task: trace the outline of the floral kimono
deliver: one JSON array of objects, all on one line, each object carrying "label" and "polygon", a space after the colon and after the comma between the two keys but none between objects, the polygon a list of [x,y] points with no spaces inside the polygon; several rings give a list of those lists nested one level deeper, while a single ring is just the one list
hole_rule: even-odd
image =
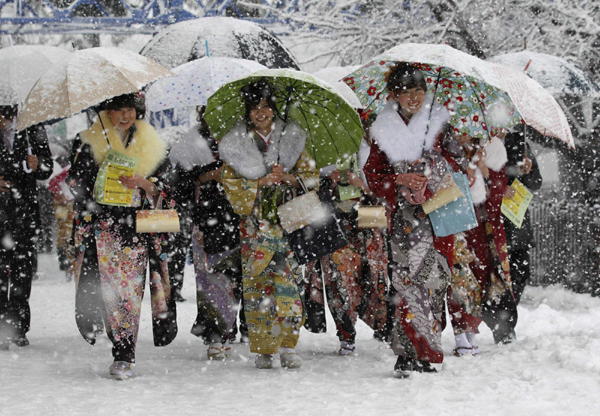
[{"label": "floral kimono", "polygon": [[167,234],[139,234],[135,232],[136,210],[152,208],[153,202],[147,199],[143,190],[135,190],[131,207],[123,207],[97,204],[94,200],[94,188],[99,168],[110,148],[139,159],[136,173],[152,181],[160,192],[158,204],[165,208],[173,207],[175,203],[168,200],[164,181],[168,165],[166,145],[147,122],[137,119],[123,143],[107,115],[100,112],[104,128],[98,119],[88,130],[80,133],[74,144],[67,182],[75,198],[73,241],[78,252],[75,270],[77,288],[76,295],[76,321],[81,334],[91,344],[95,344],[96,334],[102,331],[103,322],[107,324],[107,333],[113,344],[113,355],[116,361],[134,362],[147,267],[150,262],[150,284],[154,341],[157,346],[167,345],[173,340],[177,332],[175,304],[171,297],[167,261]]},{"label": "floral kimono", "polygon": [[479,225],[475,228],[464,233],[470,248],[478,259],[478,265],[472,269],[483,290],[483,308],[482,317],[485,323],[492,329],[495,341],[500,342],[509,341],[515,337],[514,330],[518,318],[516,304],[512,289],[508,257],[507,244],[501,207],[502,201],[507,185],[506,170],[507,154],[501,139],[494,138],[485,146],[486,154],[485,164],[489,170],[489,178],[486,182],[478,171],[477,179],[471,187],[471,191]]},{"label": "floral kimono", "polygon": [[[260,138],[248,133],[246,125],[240,121],[219,143],[219,153],[224,163],[223,184],[227,196],[236,213],[240,215],[240,235],[243,281],[243,302],[248,328],[251,352],[263,354],[277,354],[281,347],[294,348],[298,340],[299,332],[303,322],[303,308],[298,287],[301,276],[301,271],[280,225],[265,214],[265,187],[258,189],[257,180],[269,173],[273,164],[279,163],[285,172],[293,174],[310,189],[318,186],[318,172],[313,161],[304,150],[305,134],[299,125],[293,122],[285,124],[277,118],[268,143],[262,144]],[[282,193],[286,193],[285,186],[280,185]]]},{"label": "floral kimono", "polygon": [[[448,169],[447,162],[435,148],[448,120],[448,113],[436,103],[431,111],[426,106],[409,121],[396,112],[394,102],[390,102],[377,117],[370,130],[374,143],[364,171],[371,189],[376,195],[385,199],[390,207],[390,248],[389,252],[391,275],[391,302],[396,306],[391,340],[394,353],[408,358],[435,363],[443,362],[441,335],[445,310],[444,301],[450,274],[447,258],[435,249],[433,229],[428,217],[419,205],[429,199],[437,189]],[[428,173],[427,186],[421,191],[413,191],[403,186],[396,185],[397,175],[412,172]]]}]

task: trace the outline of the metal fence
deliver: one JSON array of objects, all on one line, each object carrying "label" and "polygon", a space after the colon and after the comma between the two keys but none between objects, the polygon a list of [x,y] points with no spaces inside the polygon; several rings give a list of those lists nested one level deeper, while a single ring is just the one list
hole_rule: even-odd
[{"label": "metal fence", "polygon": [[600,210],[580,203],[548,202],[540,202],[531,205],[530,211],[536,247],[531,250],[532,273],[531,284],[536,285],[559,284],[578,292],[600,295],[599,256],[598,250],[600,239],[600,228],[598,224],[600,217]]}]

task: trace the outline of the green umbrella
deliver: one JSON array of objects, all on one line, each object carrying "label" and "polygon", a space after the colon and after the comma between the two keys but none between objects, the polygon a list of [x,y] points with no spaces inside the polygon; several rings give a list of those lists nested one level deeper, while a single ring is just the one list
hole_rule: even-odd
[{"label": "green umbrella", "polygon": [[224,85],[209,98],[204,117],[210,128],[212,135],[219,141],[237,122],[245,118],[245,105],[241,92],[241,88],[263,78],[273,86],[277,111],[284,121],[291,119],[298,123],[307,133],[306,149],[319,168],[334,164],[357,152],[364,134],[358,113],[329,85],[304,72],[286,69],[270,69],[259,71]]}]

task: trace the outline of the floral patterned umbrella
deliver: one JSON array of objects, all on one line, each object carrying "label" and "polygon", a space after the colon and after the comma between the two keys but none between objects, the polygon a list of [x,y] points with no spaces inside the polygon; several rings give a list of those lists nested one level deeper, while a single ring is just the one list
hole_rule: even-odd
[{"label": "floral patterned umbrella", "polygon": [[345,77],[344,81],[352,88],[370,114],[377,114],[386,104],[389,99],[385,78],[390,68],[398,62],[407,62],[422,70],[428,85],[428,91],[434,94],[436,100],[447,108],[451,115],[450,123],[457,133],[479,138],[488,139],[491,128],[510,127],[522,122],[521,117],[508,95],[501,89],[493,74],[486,74],[486,62],[445,45],[406,44],[395,47],[378,56],[365,65]]}]

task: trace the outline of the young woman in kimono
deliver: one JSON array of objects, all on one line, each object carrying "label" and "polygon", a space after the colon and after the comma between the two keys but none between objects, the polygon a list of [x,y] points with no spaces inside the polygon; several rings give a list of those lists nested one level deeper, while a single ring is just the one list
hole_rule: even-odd
[{"label": "young woman in kimono", "polygon": [[420,205],[431,197],[438,188],[449,167],[441,154],[434,146],[441,141],[439,136],[449,130],[445,127],[450,116],[443,107],[433,102],[432,95],[426,94],[427,88],[422,72],[407,63],[399,63],[388,72],[387,85],[390,95],[389,102],[373,123],[370,130],[373,144],[369,158],[364,169],[370,188],[376,196],[385,198],[391,209],[389,220],[390,242],[389,246],[391,293],[390,301],[396,306],[393,318],[392,347],[398,358],[394,368],[396,377],[403,378],[408,377],[412,371],[425,372],[436,372],[431,363],[441,363],[443,359],[441,340],[442,324],[445,311],[444,300],[451,273],[447,258],[434,248],[434,236],[429,218],[424,213]]},{"label": "young woman in kimono", "polygon": [[176,163],[176,174],[172,186],[173,194],[179,207],[183,206],[192,222],[191,236],[193,253],[193,262],[196,275],[197,303],[197,316],[190,333],[202,338],[207,346],[207,357],[211,360],[221,360],[230,356],[230,340],[238,309],[239,302],[234,295],[237,283],[241,278],[241,268],[239,254],[239,216],[235,214],[224,193],[221,177],[222,163],[218,155],[217,143],[211,135],[209,128],[203,118],[205,107],[198,107],[198,123],[172,147],[170,154],[171,161]]},{"label": "young woman in kimono", "polygon": [[[501,212],[501,205],[507,187],[506,164],[508,160],[506,150],[502,141],[506,135],[506,130],[493,131],[490,141],[483,146],[471,143],[468,149],[472,163],[469,167],[475,171],[475,180],[470,188],[479,226],[465,233],[469,247],[477,258],[477,264],[472,270],[482,289],[482,319],[492,330],[495,343],[508,343],[515,339],[514,329],[517,322],[517,309],[512,287],[503,216]],[[478,348],[474,339],[469,341],[472,348]]]},{"label": "young woman in kimono", "polygon": [[250,351],[257,354],[255,362],[257,368],[272,368],[274,354],[280,353],[282,367],[296,368],[301,366],[301,360],[295,350],[303,320],[303,309],[298,287],[301,277],[301,272],[282,229],[277,220],[276,207],[292,196],[294,190],[301,187],[301,180],[308,189],[318,187],[318,172],[313,161],[304,150],[306,135],[300,126],[291,120],[286,123],[277,116],[274,106],[272,87],[266,81],[262,80],[244,87],[241,92],[246,104],[246,119],[237,123],[219,144],[219,154],[224,163],[222,178],[225,192],[236,213],[241,216],[240,231],[243,280],[243,302],[248,328]]},{"label": "young woman in kimono", "polygon": [[[136,119],[136,96],[130,93],[104,102],[98,118],[89,129],[80,133],[74,143],[67,182],[73,194],[75,216],[73,240],[78,253],[75,273],[77,286],[76,297],[76,320],[81,334],[90,344],[94,344],[104,322],[109,337],[113,344],[112,352],[114,361],[109,370],[113,378],[121,380],[131,377],[140,320],[141,306],[148,264],[150,264],[150,284],[154,341],[157,346],[168,345],[177,333],[175,303],[171,297],[167,261],[167,234],[136,234],[136,212],[142,209],[173,208],[174,202],[168,198],[165,176],[168,168],[167,145],[147,122]],[[120,176],[119,180],[125,188],[134,190],[131,206],[104,205],[95,202],[94,189],[99,170],[110,148],[139,160],[133,177]]]},{"label": "young woman in kimono", "polygon": [[[387,318],[386,288],[387,280],[387,253],[385,249],[385,241],[379,229],[358,228],[355,206],[368,204],[374,196],[361,176],[362,169],[368,157],[371,147],[364,138],[356,159],[358,175],[351,169],[340,172],[335,165],[321,169],[321,186],[327,186],[331,191],[350,244],[307,265],[304,289],[310,327],[306,327],[313,332],[326,332],[325,303],[327,303],[335,323],[340,344],[339,356],[355,356],[356,321],[359,317],[377,333],[385,333]],[[358,198],[341,201],[339,191],[342,185],[342,175],[345,175],[345,182],[349,185],[357,187],[362,195]]]}]

